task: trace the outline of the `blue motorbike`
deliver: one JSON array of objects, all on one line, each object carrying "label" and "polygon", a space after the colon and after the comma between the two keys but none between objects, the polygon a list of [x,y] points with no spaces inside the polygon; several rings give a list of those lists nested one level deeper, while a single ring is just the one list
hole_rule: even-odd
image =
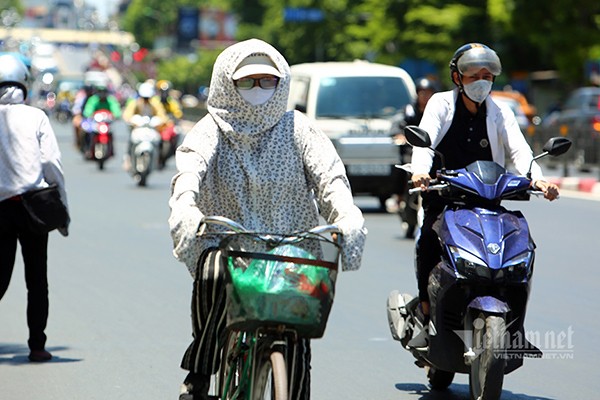
[{"label": "blue motorbike", "polygon": [[[428,322],[420,310],[418,298],[392,290],[387,301],[387,313],[391,333],[416,359],[416,365],[425,369],[429,383],[434,390],[444,390],[450,386],[456,373],[468,374],[472,400],[500,400],[504,376],[522,366],[524,357],[542,357],[542,352],[525,338],[524,322],[532,278],[535,248],[526,219],[521,212],[509,210],[500,204],[504,200],[529,200],[531,195],[542,193],[531,188],[530,172],[525,176],[515,175],[493,161],[476,161],[463,169],[438,171],[428,190],[435,190],[449,202],[435,227],[443,250],[442,258],[429,277],[430,316]],[[551,138],[535,160],[548,155],[555,156],[565,153],[572,144],[567,138]],[[412,146],[432,148],[428,133],[412,125],[406,129],[407,139]],[[429,339],[427,348],[410,348],[407,343],[424,329],[428,329]]]}]

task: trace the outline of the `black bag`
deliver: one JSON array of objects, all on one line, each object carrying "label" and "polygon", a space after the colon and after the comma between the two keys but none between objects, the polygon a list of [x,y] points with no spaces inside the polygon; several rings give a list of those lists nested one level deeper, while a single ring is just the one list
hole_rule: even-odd
[{"label": "black bag", "polygon": [[30,226],[33,230],[39,233],[47,233],[58,228],[67,226],[70,220],[67,210],[61,200],[57,185],[53,184],[45,188],[32,190],[21,195],[22,202],[28,214]]}]

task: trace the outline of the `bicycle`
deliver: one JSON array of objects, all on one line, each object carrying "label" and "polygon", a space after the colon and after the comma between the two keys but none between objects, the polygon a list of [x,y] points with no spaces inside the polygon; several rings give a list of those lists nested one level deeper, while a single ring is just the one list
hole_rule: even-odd
[{"label": "bicycle", "polygon": [[[298,341],[304,338],[322,338],[333,301],[340,251],[341,233],[336,225],[322,225],[309,230],[286,235],[254,232],[225,217],[204,217],[201,226],[220,225],[228,230],[221,232],[204,232],[198,235],[218,235],[222,257],[226,267],[227,319],[224,345],[222,350],[221,363],[213,388],[218,393],[209,398],[224,400],[288,400],[295,384],[294,367],[296,362]],[[330,239],[324,234],[333,234]]]}]

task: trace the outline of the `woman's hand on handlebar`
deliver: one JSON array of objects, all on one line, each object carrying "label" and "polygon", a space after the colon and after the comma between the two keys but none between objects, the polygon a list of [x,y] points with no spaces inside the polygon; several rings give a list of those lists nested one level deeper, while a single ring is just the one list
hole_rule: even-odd
[{"label": "woman's hand on handlebar", "polygon": [[426,190],[430,183],[431,178],[429,174],[414,174],[411,179],[414,187],[419,188],[424,191],[425,190]]},{"label": "woman's hand on handlebar", "polygon": [[545,198],[551,201],[556,199],[559,195],[559,189],[557,185],[553,183],[547,182],[542,180],[538,180],[533,183],[533,187],[539,190],[543,193]]}]

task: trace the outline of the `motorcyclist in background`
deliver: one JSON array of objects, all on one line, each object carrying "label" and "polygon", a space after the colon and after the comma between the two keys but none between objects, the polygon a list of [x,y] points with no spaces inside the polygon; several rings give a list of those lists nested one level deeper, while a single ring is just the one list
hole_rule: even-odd
[{"label": "motorcyclist in background", "polygon": [[183,116],[181,105],[177,99],[173,94],[172,86],[171,82],[164,80],[159,80],[156,85],[157,90],[162,104],[167,114],[168,120],[161,129],[161,144],[160,155],[158,165],[159,169],[164,168],[167,159],[173,156],[179,143],[179,121]]},{"label": "motorcyclist in background", "polygon": [[92,96],[90,96],[84,108],[83,113],[83,118],[89,118],[93,116],[94,112],[104,109],[110,111],[115,119],[121,118],[121,109],[120,104],[116,97],[110,93],[106,86],[98,86]]},{"label": "motorcyclist in background", "polygon": [[[122,116],[123,120],[130,125],[132,124],[132,118],[136,115],[151,117],[158,117],[164,124],[167,123],[168,119],[165,109],[160,100],[156,95],[155,86],[152,82],[147,81],[140,84],[137,91],[137,96],[129,99],[126,104]],[[132,146],[131,135],[130,135],[127,154],[124,157],[123,169],[129,170],[131,159],[130,155]]]},{"label": "motorcyclist in background", "polygon": [[83,110],[89,98],[93,95],[94,91],[94,87],[91,83],[87,82],[76,94],[73,102],[72,113],[72,123],[74,130],[74,143],[77,149],[82,149],[83,139],[83,133],[81,127],[81,123],[83,119]]},{"label": "motorcyclist in background", "polygon": [[157,116],[163,121],[167,121],[168,118],[164,107],[160,100],[156,95],[156,92],[154,86],[151,82],[144,82],[139,85],[137,93],[137,96],[128,100],[125,106],[122,117],[125,122],[130,123],[133,116],[136,115],[147,116],[152,117]]},{"label": "motorcyclist in background", "polygon": [[183,114],[181,106],[179,102],[176,97],[172,93],[172,85],[170,81],[164,80],[159,80],[156,85],[157,90],[162,104],[165,109],[166,113],[174,118],[176,122],[182,118]]},{"label": "motorcyclist in background", "polygon": [[439,91],[438,81],[424,77],[418,79],[415,84],[417,94],[417,98],[415,104],[408,104],[405,108],[404,126],[413,125],[419,125],[423,116],[427,103],[433,94]]},{"label": "motorcyclist in background", "polygon": [[[102,110],[108,110],[112,115],[113,120],[117,119],[121,117],[121,109],[120,104],[114,95],[110,94],[108,87],[99,83],[95,89],[94,94],[89,97],[84,107],[82,115],[84,119],[92,118],[95,112]],[[90,148],[91,140],[91,132],[84,132],[84,146],[86,157],[90,160],[92,157]]]},{"label": "motorcyclist in background", "polygon": [[[401,164],[409,163],[412,153],[412,148],[407,143],[403,132],[405,127],[409,125],[419,125],[427,103],[433,94],[439,91],[439,86],[437,81],[433,79],[423,77],[416,80],[415,85],[417,96],[416,101],[405,106],[402,119],[398,123],[397,133],[394,137],[395,143],[399,145],[400,157]],[[397,168],[393,170],[397,181],[396,185],[397,191],[392,197],[394,205],[403,221],[406,226],[405,237],[411,239],[415,237],[417,226],[417,212],[419,208],[419,194],[409,195],[408,193],[409,185],[410,175],[407,171]]]}]

